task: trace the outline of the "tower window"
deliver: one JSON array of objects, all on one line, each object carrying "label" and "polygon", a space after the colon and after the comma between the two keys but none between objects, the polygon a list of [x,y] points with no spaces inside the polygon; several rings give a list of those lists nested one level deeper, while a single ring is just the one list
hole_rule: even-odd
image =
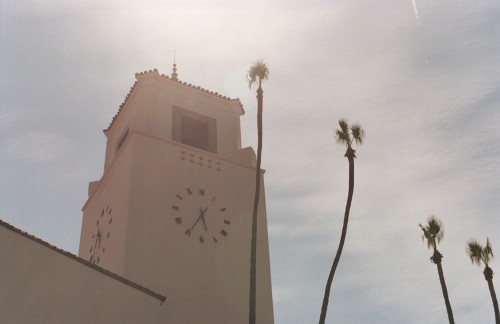
[{"label": "tower window", "polygon": [[172,111],[173,115],[172,122],[172,139],[176,141],[196,148],[214,153],[217,153],[217,143],[216,120],[212,118],[178,107],[174,106]]},{"label": "tower window", "polygon": [[208,151],[209,145],[208,123],[189,117],[185,116],[181,116],[181,142],[188,145],[204,150]]},{"label": "tower window", "polygon": [[115,153],[120,149],[128,135],[129,131],[128,127],[122,134],[118,140],[115,146]]}]

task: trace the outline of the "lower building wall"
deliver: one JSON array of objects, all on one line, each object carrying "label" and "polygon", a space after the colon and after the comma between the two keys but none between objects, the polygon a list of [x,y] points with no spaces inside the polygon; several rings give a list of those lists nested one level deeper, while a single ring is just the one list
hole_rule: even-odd
[{"label": "lower building wall", "polygon": [[0,323],[153,323],[164,322],[159,318],[163,312],[164,303],[147,293],[53,249],[5,226],[0,226]]}]

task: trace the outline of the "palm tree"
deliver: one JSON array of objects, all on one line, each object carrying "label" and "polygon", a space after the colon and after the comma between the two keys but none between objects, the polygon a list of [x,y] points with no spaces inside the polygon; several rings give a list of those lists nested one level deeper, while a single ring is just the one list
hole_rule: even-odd
[{"label": "palm tree", "polygon": [[261,172],[262,135],[262,124],[263,102],[263,98],[262,81],[268,79],[269,71],[266,65],[263,61],[258,61],[249,69],[248,74],[249,88],[251,88],[254,83],[258,85],[257,93],[258,109],[257,119],[258,131],[258,145],[257,152],[256,173],[255,192],[252,222],[251,254],[250,283],[249,306],[249,324],[255,324],[256,318],[256,261],[257,239],[257,216],[260,194]]},{"label": "palm tree", "polygon": [[496,324],[500,324],[500,319],[498,302],[496,296],[492,280],[493,278],[493,270],[489,267],[489,263],[492,258],[493,260],[493,254],[491,246],[488,237],[487,239],[486,246],[484,247],[474,239],[468,241],[466,247],[466,252],[470,258],[473,264],[480,266],[481,262],[485,265],[483,273],[488,285],[493,304],[495,314],[495,318]]},{"label": "palm tree", "polygon": [[439,278],[444,298],[449,321],[450,324],[454,324],[454,320],[451,305],[449,299],[441,263],[443,255],[437,250],[437,244],[443,239],[444,235],[444,228],[442,222],[434,216],[430,216],[427,220],[427,224],[425,226],[420,224],[419,225],[422,231],[422,239],[426,241],[428,248],[432,248],[434,252],[430,259],[432,263],[436,264],[438,271]]},{"label": "palm tree", "polygon": [[319,323],[323,324],[325,321],[328,305],[331,287],[334,275],[339,262],[345,241],[347,232],[347,228],[354,187],[354,165],[355,151],[352,147],[353,141],[360,146],[364,141],[365,133],[359,124],[352,124],[350,127],[345,119],[339,120],[340,129],[336,129],[336,141],[337,143],[346,145],[347,149],[344,156],[348,158],[349,166],[349,183],[348,196],[345,211],[341,236],[337,252],[328,277],[321,311]]}]

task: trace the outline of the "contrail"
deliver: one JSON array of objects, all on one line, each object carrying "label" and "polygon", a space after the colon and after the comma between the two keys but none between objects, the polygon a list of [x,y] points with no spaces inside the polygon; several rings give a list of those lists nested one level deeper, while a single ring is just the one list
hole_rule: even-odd
[{"label": "contrail", "polygon": [[416,3],[416,0],[412,0],[413,7],[415,15],[417,21],[417,25],[420,25],[420,22],[419,15]]}]

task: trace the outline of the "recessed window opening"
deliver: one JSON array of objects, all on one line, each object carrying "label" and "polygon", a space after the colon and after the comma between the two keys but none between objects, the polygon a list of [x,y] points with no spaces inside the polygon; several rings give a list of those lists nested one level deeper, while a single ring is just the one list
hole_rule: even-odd
[{"label": "recessed window opening", "polygon": [[208,129],[208,123],[185,116],[181,116],[181,142],[188,145],[204,150],[208,150],[209,146],[209,142],[208,140],[209,136]]},{"label": "recessed window opening", "polygon": [[174,106],[172,110],[172,140],[203,150],[214,153],[217,153],[217,140],[216,119],[200,114],[194,112],[189,110]]},{"label": "recessed window opening", "polygon": [[129,133],[129,129],[127,128],[122,134],[117,142],[115,146],[115,154],[120,149],[123,144]]}]

